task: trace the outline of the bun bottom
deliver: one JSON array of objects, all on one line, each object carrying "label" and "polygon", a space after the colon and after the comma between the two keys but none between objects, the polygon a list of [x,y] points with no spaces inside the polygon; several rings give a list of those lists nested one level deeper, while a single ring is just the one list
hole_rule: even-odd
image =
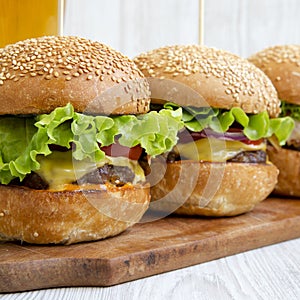
[{"label": "bun bottom", "polygon": [[116,235],[126,230],[126,229],[139,221],[149,206],[150,198],[150,190],[149,185],[139,185],[133,186],[128,184],[122,187],[115,187],[111,188],[104,185],[99,188],[99,185],[89,186],[88,189],[82,190],[77,189],[61,191],[39,190],[34,190],[22,187],[8,186],[0,185],[0,240],[9,241],[17,240],[37,244],[68,244],[80,242],[97,240]]},{"label": "bun bottom", "polygon": [[[258,203],[267,198],[274,188],[277,182],[278,170],[273,164],[217,163],[186,161],[179,161],[174,163],[168,163],[166,167],[164,177],[155,185],[151,189],[151,196],[152,201],[157,201],[157,208],[162,211],[170,210],[170,205],[174,207],[174,201],[177,204],[173,210],[176,214],[191,215],[214,216],[232,216],[241,214],[252,210]],[[195,182],[192,184],[188,183]]]},{"label": "bun bottom", "polygon": [[280,171],[277,184],[273,194],[300,197],[300,152],[293,150],[285,149],[280,147],[278,150],[271,146],[268,146],[267,151],[268,155],[270,159],[276,166]]}]

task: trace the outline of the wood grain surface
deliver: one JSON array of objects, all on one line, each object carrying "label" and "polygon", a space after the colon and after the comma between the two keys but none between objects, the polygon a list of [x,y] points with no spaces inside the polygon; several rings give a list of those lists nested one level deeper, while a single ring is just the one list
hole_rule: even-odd
[{"label": "wood grain surface", "polygon": [[204,262],[267,245],[295,238],[300,236],[300,200],[279,199],[271,198],[259,204],[255,210],[247,214],[231,218],[190,218],[173,216],[150,223],[138,224],[126,232],[116,237],[93,243],[84,243],[67,246],[45,246],[5,243],[0,245],[0,292],[12,292],[52,287],[73,286],[108,286]]}]

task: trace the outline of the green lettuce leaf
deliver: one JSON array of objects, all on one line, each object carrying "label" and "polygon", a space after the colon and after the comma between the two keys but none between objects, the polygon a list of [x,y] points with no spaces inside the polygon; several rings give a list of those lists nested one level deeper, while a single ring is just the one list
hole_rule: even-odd
[{"label": "green lettuce leaf", "polygon": [[49,114],[45,114],[30,118],[8,117],[0,117],[0,183],[7,184],[16,177],[23,181],[25,176],[33,171],[38,170],[40,166],[38,160],[39,155],[48,155],[52,153],[50,145],[56,145],[69,148],[73,145],[74,149],[72,153],[74,159],[79,160],[89,159],[93,162],[102,162],[105,158],[105,154],[99,147],[113,144],[116,137],[121,145],[131,147],[140,144],[145,150],[148,155],[155,156],[166,152],[172,149],[177,142],[177,134],[180,129],[184,127],[182,120],[182,109],[178,108],[173,110],[164,109],[159,112],[151,112],[147,114],[137,116],[131,115],[110,117],[106,116],[96,116],[86,115],[74,112],[73,106],[69,104],[64,107],[57,108]]},{"label": "green lettuce leaf", "polygon": [[281,112],[280,116],[285,117],[285,116],[289,116],[294,119],[298,121],[300,121],[300,106],[296,104],[288,103],[284,101],[281,101]]},{"label": "green lettuce leaf", "polygon": [[[191,131],[198,132],[208,127],[217,132],[225,132],[236,122],[240,124],[243,128],[243,132],[246,137],[251,140],[258,140],[262,138],[268,138],[274,135],[277,137],[280,145],[284,145],[289,137],[294,127],[294,120],[290,117],[285,117],[273,118],[271,119],[266,111],[255,115],[248,115],[240,108],[234,107],[229,110],[214,109],[209,107],[201,108],[192,108],[188,107],[183,109],[183,121],[186,127]],[[167,109],[177,109],[181,106],[173,103],[168,103],[163,106]]]},{"label": "green lettuce leaf", "polygon": [[170,151],[177,142],[177,132],[185,126],[181,120],[182,116],[181,108],[174,111],[164,109],[158,112],[152,111],[144,115],[141,115],[136,118],[128,122],[127,118],[133,116],[122,116],[117,118],[116,121],[120,130],[121,136],[118,141],[121,144],[128,147],[132,147],[140,144],[144,149],[148,149],[147,153],[153,156],[161,154],[161,149],[164,149],[164,152]]},{"label": "green lettuce leaf", "polygon": [[9,183],[12,179],[17,177],[21,180],[24,179],[25,175],[33,170],[39,169],[39,164],[36,159],[37,154],[49,155],[51,152],[46,143],[47,139],[45,134],[45,130],[39,130],[34,126],[35,122],[34,118],[27,118],[1,117],[0,122],[0,182],[5,184]]}]

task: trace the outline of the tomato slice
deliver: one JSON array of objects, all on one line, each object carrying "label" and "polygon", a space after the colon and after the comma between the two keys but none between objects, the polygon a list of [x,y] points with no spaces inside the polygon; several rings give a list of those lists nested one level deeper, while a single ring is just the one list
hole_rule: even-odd
[{"label": "tomato slice", "polygon": [[99,148],[103,151],[104,151],[106,155],[114,157],[120,157],[118,156],[125,157],[126,157],[132,160],[138,160],[140,157],[143,151],[141,146],[139,145],[136,146],[131,148],[124,146],[123,146],[116,142],[116,143],[113,144],[109,146],[104,146]]},{"label": "tomato slice", "polygon": [[253,145],[257,145],[261,144],[264,140],[265,139],[253,140],[246,139],[244,140],[240,141],[246,144],[251,145],[251,144]]}]

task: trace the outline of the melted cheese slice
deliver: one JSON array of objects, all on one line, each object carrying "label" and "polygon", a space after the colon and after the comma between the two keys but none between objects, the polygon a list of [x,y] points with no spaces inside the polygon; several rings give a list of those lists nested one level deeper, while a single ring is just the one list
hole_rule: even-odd
[{"label": "melted cheese slice", "polygon": [[77,161],[72,158],[72,151],[61,152],[57,151],[53,151],[53,153],[47,156],[39,156],[38,160],[40,164],[40,169],[35,172],[49,183],[49,189],[54,190],[64,190],[65,185],[70,184],[83,176],[100,167],[107,163],[112,165],[128,167],[132,170],[135,175],[133,182],[133,184],[145,181],[145,177],[144,172],[138,162],[124,157],[106,157],[105,161],[96,164],[88,161]]},{"label": "melted cheese slice", "polygon": [[251,151],[266,150],[266,145],[264,142],[258,145],[248,144],[243,143],[239,141],[230,141],[213,138],[204,138],[198,140],[194,142],[183,144],[178,144],[176,147],[179,154],[187,159],[198,161],[202,161],[225,162],[240,153],[246,151]]}]

